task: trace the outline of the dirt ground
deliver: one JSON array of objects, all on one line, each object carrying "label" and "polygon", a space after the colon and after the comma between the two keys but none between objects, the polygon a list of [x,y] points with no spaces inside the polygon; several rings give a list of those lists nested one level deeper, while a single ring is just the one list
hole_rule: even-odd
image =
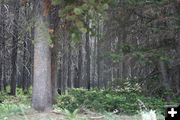
[{"label": "dirt ground", "polygon": [[65,118],[63,114],[57,113],[52,112],[54,111],[50,112],[45,112],[41,113],[33,110],[32,109],[28,110],[25,112],[23,113],[25,114],[18,114],[11,117],[6,120],[65,120]]},{"label": "dirt ground", "polygon": [[[35,111],[31,109],[28,109],[30,110],[27,110],[22,114],[13,115],[13,116],[4,120],[141,120],[141,119],[140,115],[129,116],[125,115],[115,115],[115,113],[112,117],[112,115],[104,115],[97,113],[89,111],[84,111],[80,113],[79,113],[76,115],[75,116],[73,115],[69,117],[70,116],[60,112],[57,112],[53,111],[40,113],[40,112]],[[162,119],[157,119],[159,120],[163,120],[163,116]]]},{"label": "dirt ground", "polygon": [[[117,115],[113,116],[113,118],[110,117],[112,116],[107,116],[95,114],[93,116],[90,112],[90,114],[78,114],[79,117],[83,116],[82,117],[81,119],[76,118],[78,119],[73,118],[68,119],[64,114],[60,113],[48,112],[40,113],[32,111],[29,111],[24,114],[22,115],[15,115],[7,119],[8,120],[141,120],[136,116],[132,117],[134,116],[128,117],[130,116],[123,116],[125,115],[121,116]],[[87,119],[82,119],[82,118],[86,118]]]}]

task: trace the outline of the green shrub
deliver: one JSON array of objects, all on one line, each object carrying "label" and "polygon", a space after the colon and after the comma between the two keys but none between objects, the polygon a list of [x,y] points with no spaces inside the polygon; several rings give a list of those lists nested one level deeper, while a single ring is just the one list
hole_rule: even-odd
[{"label": "green shrub", "polygon": [[59,108],[70,110],[68,111],[73,112],[77,107],[78,109],[79,105],[77,101],[74,96],[70,95],[61,95],[63,96],[59,97],[57,103],[58,103],[58,107],[61,107]]},{"label": "green shrub", "polygon": [[116,109],[118,109],[122,112],[121,113],[131,114],[135,114],[140,109],[139,105],[138,100],[139,99],[145,104],[147,108],[156,110],[161,111],[163,111],[163,107],[165,103],[162,99],[159,98],[147,97],[144,96],[139,93],[133,92],[126,92],[107,90],[90,90],[90,91],[83,89],[71,89],[70,91],[69,89],[68,95],[65,95],[59,96],[57,104],[60,107],[64,109],[67,109],[72,112],[73,111],[83,106],[89,109],[97,111],[106,111],[111,112]]}]

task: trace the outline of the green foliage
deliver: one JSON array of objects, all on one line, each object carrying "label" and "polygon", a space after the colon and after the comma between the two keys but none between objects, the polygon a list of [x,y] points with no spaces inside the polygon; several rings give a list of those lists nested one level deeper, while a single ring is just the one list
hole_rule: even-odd
[{"label": "green foliage", "polygon": [[8,117],[9,117],[16,114],[24,115],[24,110],[28,108],[29,107],[23,104],[19,104],[7,103],[3,103],[1,104],[0,105],[0,111],[1,115],[0,113],[0,119],[3,120],[8,119]]},{"label": "green foliage", "polygon": [[57,5],[61,4],[62,1],[60,0],[52,0],[52,5]]},{"label": "green foliage", "polygon": [[[11,96],[5,92],[0,92],[0,119],[2,120],[9,119],[7,118],[16,114],[18,114],[24,117],[25,117],[24,114],[24,110],[28,109],[30,106],[30,95],[32,94],[28,94],[24,95],[24,94],[20,88],[17,88],[16,91],[17,95],[15,96]],[[7,88],[7,91],[9,91],[9,85]]]},{"label": "green foliage", "polygon": [[[3,103],[17,103],[26,104],[30,104],[30,98],[32,97],[30,97],[32,94],[32,92],[27,93],[29,94],[24,94],[22,90],[23,89],[17,88],[16,89],[16,96],[12,96],[7,93],[9,92],[0,92],[0,104]],[[8,91],[10,91],[10,87],[8,85],[7,90]],[[32,91],[32,87],[30,87],[30,91]]]},{"label": "green foliage", "polygon": [[[91,32],[93,33],[94,29],[97,25],[96,19],[102,20],[100,19],[104,16],[105,12],[108,8],[108,3],[110,3],[110,0],[84,0],[67,0],[63,2],[66,4],[63,4],[61,9],[59,12],[59,16],[69,23],[70,23],[70,26],[69,31],[71,35],[71,39],[74,40],[79,40],[80,38],[79,36],[84,33]],[[53,4],[55,4],[56,5],[61,3],[63,1],[61,0],[53,0]],[[92,25],[91,29],[88,24],[91,20],[91,27]]]},{"label": "green foliage", "polygon": [[7,94],[4,92],[0,92],[0,103],[4,102],[7,98]]},{"label": "green foliage", "polygon": [[129,79],[127,78],[126,80],[118,79],[113,80],[110,87],[114,88],[112,89],[117,89],[121,91],[132,92],[142,92],[142,87],[141,89],[140,83],[138,78],[133,78]]},{"label": "green foliage", "polygon": [[148,47],[150,48],[139,46],[134,46],[129,44],[125,44],[118,46],[118,47],[117,51],[113,52],[109,52],[104,56],[108,58],[109,58],[115,63],[121,62],[123,59],[123,58],[128,56],[129,57],[135,58],[140,64],[147,65],[151,65],[155,63],[157,63],[157,61],[163,61],[168,63],[169,62],[173,60],[173,57],[169,56],[166,52],[167,47],[170,47],[171,44],[174,44],[172,43],[164,46],[160,47],[162,48],[157,48],[159,49]]},{"label": "green foliage", "polygon": [[163,111],[163,107],[165,103],[162,99],[159,98],[147,97],[144,96],[139,93],[131,92],[116,91],[108,90],[99,90],[101,91],[95,90],[90,90],[90,91],[83,89],[73,89],[71,90],[70,90],[68,95],[63,95],[58,98],[58,102],[57,105],[62,108],[65,109],[67,109],[72,112],[72,111],[83,106],[89,109],[97,111],[106,111],[111,112],[116,109],[118,109],[122,112],[120,113],[135,114],[139,109],[138,100],[139,98],[142,102],[143,101],[147,108]]},{"label": "green foliage", "polygon": [[86,117],[82,116],[79,115],[78,112],[79,114],[79,109],[76,109],[72,112],[66,109],[65,109],[62,111],[65,115],[66,120],[88,120]]}]

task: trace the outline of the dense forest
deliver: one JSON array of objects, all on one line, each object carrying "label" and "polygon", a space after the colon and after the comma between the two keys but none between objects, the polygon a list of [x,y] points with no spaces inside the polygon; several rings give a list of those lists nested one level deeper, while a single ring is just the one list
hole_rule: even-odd
[{"label": "dense forest", "polygon": [[[180,104],[180,12],[180,0],[0,0],[0,112],[5,114],[0,115],[0,119],[7,120],[10,112],[14,113],[12,109],[4,110],[10,105],[17,112],[18,107],[25,117],[23,119],[28,120],[25,110],[30,108],[23,107],[17,103],[29,105],[34,109],[41,112],[48,111],[55,109],[62,109],[68,114],[65,120],[86,120],[86,118],[79,118],[75,119],[74,114],[78,108],[78,115],[85,111],[89,114],[93,111],[94,113],[90,118],[96,120],[117,120],[126,119],[116,117],[120,114],[133,115],[139,111],[157,110],[159,114],[164,115],[164,107],[167,105],[176,105]],[[105,115],[98,115],[103,111],[109,112]],[[10,118],[14,120],[21,118]],[[127,119],[130,120],[135,120],[135,118]],[[113,115],[108,119],[108,115]],[[116,109],[116,113],[112,112]]]}]

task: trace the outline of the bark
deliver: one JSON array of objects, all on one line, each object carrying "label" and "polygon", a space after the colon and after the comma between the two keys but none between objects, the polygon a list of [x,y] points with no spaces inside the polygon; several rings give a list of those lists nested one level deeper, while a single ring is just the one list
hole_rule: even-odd
[{"label": "bark", "polygon": [[95,85],[96,73],[96,64],[97,58],[96,60],[97,54],[97,37],[96,37],[93,44],[94,50],[93,51],[92,64],[92,70],[93,68],[92,73],[92,86],[94,89]]},{"label": "bark", "polygon": [[11,79],[10,88],[11,86],[10,94],[12,95],[16,95],[16,74],[17,70],[16,66],[17,56],[17,49],[18,45],[17,47],[18,39],[18,23],[19,13],[19,9],[20,5],[19,1],[20,0],[14,2],[14,12],[15,10],[14,17],[14,25],[13,32],[13,36],[12,40],[13,40],[12,42],[13,46],[11,47],[13,47],[11,59],[12,61],[11,60],[12,68]]},{"label": "bark", "polygon": [[57,86],[57,46],[56,42],[54,42],[54,46],[51,50],[51,79],[52,83],[51,81],[52,87],[52,99],[53,103],[56,103],[57,89],[58,89]]},{"label": "bark", "polygon": [[29,66],[29,62],[27,54],[28,47],[27,47],[30,43],[29,44],[27,40],[28,38],[27,34],[29,33],[26,33],[24,41],[24,48],[23,63],[23,71],[22,75],[23,73],[22,84],[22,88],[24,93],[27,93],[28,91],[28,87],[29,85],[28,86],[30,79],[30,73]]},{"label": "bark", "polygon": [[[162,76],[163,81],[162,82],[164,87],[168,92],[170,89],[169,82],[167,70],[166,66],[164,62],[165,61],[160,61],[159,63],[160,67],[160,71]],[[170,100],[170,96],[169,95],[165,97],[167,98],[165,99]]]},{"label": "bark", "polygon": [[72,86],[71,77],[71,67],[72,63],[71,58],[72,51],[71,48],[72,50],[71,45],[71,41],[68,41],[68,67],[67,65],[68,69],[68,82],[67,80],[68,84],[67,82],[69,88],[73,87]]},{"label": "bark", "polygon": [[43,1],[38,1],[38,0],[35,2],[36,6],[36,14],[35,33],[34,40],[35,38],[34,49],[34,74],[33,85],[32,104],[33,108],[39,111],[43,111],[50,110],[52,107],[52,97],[51,78],[51,56],[49,44],[50,36],[48,30],[48,18],[45,16],[43,16]]},{"label": "bark", "polygon": [[58,23],[59,20],[58,15],[59,7],[57,6],[53,6],[53,7],[50,12],[50,24],[49,26],[51,30],[52,28],[53,32],[52,33],[51,32],[52,36],[54,36],[52,43],[51,56],[51,73],[52,89],[52,102],[55,103],[56,103],[56,97],[58,93],[58,85],[57,85],[58,83],[57,78],[58,80],[57,76],[58,72],[57,63],[58,47],[59,46],[58,41],[59,40],[55,39],[58,33],[56,31],[58,30],[56,30]]},{"label": "bark", "polygon": [[82,81],[82,60],[83,62],[82,53],[82,47],[81,42],[79,46],[78,59],[78,65],[77,74],[77,78],[74,84],[75,84],[75,88],[79,88],[80,86],[80,81]]},{"label": "bark", "polygon": [[86,35],[86,47],[85,45],[86,53],[86,62],[87,60],[86,67],[86,78],[87,82],[86,85],[88,90],[90,90],[90,48],[89,41],[90,43],[89,38],[89,32],[87,32]]},{"label": "bark", "polygon": [[98,20],[98,27],[97,33],[98,31],[97,35],[98,33],[97,40],[97,86],[99,90],[100,87],[100,77],[101,79],[100,72],[100,25],[99,24],[100,24]]},{"label": "bark", "polygon": [[[22,83],[23,81],[22,87],[23,91],[25,94],[28,93],[29,85],[30,87],[31,75],[31,53],[30,55],[31,47],[30,34],[28,31],[25,33],[24,40],[24,47],[23,62],[23,76]],[[29,6],[25,6],[25,14],[26,20],[27,22],[29,18],[30,20],[29,15]]]},{"label": "bark", "polygon": [[68,58],[67,60],[68,56],[67,50],[68,52],[67,46],[68,46],[67,42],[67,38],[68,38],[66,34],[66,31],[65,34],[62,45],[63,49],[62,47],[62,52],[63,56],[62,54],[61,70],[61,92],[63,93],[67,93],[68,81],[68,67],[67,69],[68,63]]},{"label": "bark", "polygon": [[4,70],[3,72],[4,63],[3,65],[4,61],[4,53],[3,55],[4,49],[3,50],[4,46],[4,40],[5,42],[4,38],[4,34],[5,30],[4,32],[5,27],[4,18],[4,13],[3,15],[4,11],[4,5],[3,7],[4,3],[4,0],[2,0],[1,7],[0,5],[1,9],[1,17],[0,24],[2,25],[2,29],[0,29],[0,35],[1,33],[0,38],[0,52],[1,50],[0,55],[0,91],[3,90],[3,78]]}]

